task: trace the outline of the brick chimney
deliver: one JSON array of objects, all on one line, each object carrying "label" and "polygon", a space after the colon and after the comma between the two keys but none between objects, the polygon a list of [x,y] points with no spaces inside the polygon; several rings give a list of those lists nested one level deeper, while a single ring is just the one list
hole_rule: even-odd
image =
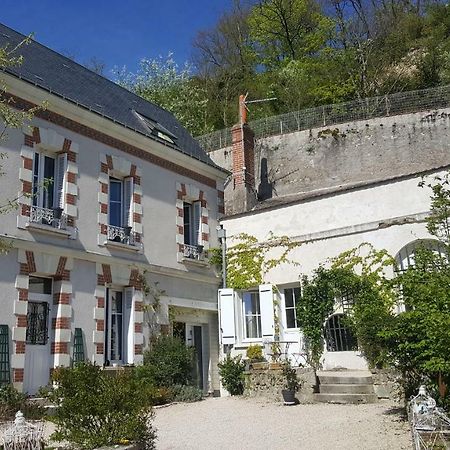
[{"label": "brick chimney", "polygon": [[250,210],[256,203],[255,176],[254,134],[246,122],[245,97],[240,95],[240,123],[233,126],[232,131],[232,201],[229,205],[227,213],[234,214]]}]

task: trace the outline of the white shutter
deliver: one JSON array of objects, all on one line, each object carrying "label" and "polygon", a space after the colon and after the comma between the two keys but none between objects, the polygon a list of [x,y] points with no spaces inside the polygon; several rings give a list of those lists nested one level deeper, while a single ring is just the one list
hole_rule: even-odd
[{"label": "white shutter", "polygon": [[235,344],[236,340],[235,314],[234,295],[234,289],[225,288],[223,289],[219,289],[218,294],[219,319],[221,340],[221,344]]},{"label": "white shutter", "polygon": [[192,245],[197,245],[201,243],[202,243],[201,234],[201,203],[202,202],[198,201],[193,203],[193,225],[192,223],[193,231],[193,240]]},{"label": "white shutter", "polygon": [[133,190],[134,192],[133,177],[128,177],[124,179],[124,190],[123,209],[124,215],[123,222],[123,226],[133,226]]},{"label": "white shutter", "polygon": [[133,299],[134,293],[134,287],[128,287],[124,289],[123,321],[123,362],[127,364],[134,364],[134,305]]},{"label": "white shutter", "polygon": [[266,339],[273,339],[275,330],[274,329],[274,315],[273,292],[272,285],[269,284],[259,285],[260,306],[262,335],[263,340]]},{"label": "white shutter", "polygon": [[65,201],[65,186],[67,166],[67,153],[57,155],[55,171],[54,178],[55,191],[54,202],[54,207],[58,207],[64,209]]}]

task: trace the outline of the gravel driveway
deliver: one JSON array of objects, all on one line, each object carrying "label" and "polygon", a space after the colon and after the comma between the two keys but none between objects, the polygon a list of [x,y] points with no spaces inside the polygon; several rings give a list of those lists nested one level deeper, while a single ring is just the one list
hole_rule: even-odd
[{"label": "gravel driveway", "polygon": [[394,403],[387,401],[375,404],[357,405],[313,404],[288,407],[259,400],[230,397],[209,399],[194,404],[177,404],[156,410],[154,423],[158,430],[158,441],[157,446],[158,450],[187,449],[234,449],[283,449],[333,450],[337,449],[354,450],[388,450],[412,449],[408,425]]}]

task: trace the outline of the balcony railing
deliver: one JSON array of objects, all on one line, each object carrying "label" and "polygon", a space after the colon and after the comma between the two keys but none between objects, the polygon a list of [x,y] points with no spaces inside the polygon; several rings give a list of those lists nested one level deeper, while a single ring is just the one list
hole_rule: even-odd
[{"label": "balcony railing", "polygon": [[202,261],[204,258],[203,246],[197,245],[192,245],[184,244],[183,247],[183,256],[186,258]]},{"label": "balcony railing", "polygon": [[123,227],[108,225],[107,233],[107,237],[108,241],[115,242],[132,246],[137,246],[138,244],[135,233],[131,231],[131,227]]},{"label": "balcony railing", "polygon": [[67,216],[63,213],[61,208],[56,208],[52,209],[35,206],[31,206],[30,217],[30,223],[40,224],[49,226],[58,229],[65,230],[67,227]]}]

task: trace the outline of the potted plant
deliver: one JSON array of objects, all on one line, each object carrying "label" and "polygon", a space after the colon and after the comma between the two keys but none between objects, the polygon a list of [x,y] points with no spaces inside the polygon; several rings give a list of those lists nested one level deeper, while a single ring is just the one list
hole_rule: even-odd
[{"label": "potted plant", "polygon": [[248,359],[249,363],[249,368],[257,369],[261,369],[265,368],[265,363],[264,365],[265,360],[263,354],[262,348],[260,345],[254,344],[250,344],[246,351],[246,355]]},{"label": "potted plant", "polygon": [[282,391],[283,400],[285,405],[296,405],[295,393],[300,389],[301,385],[299,380],[297,376],[296,370],[292,367],[289,361],[286,361],[282,367],[282,374],[284,378],[284,387]]}]

